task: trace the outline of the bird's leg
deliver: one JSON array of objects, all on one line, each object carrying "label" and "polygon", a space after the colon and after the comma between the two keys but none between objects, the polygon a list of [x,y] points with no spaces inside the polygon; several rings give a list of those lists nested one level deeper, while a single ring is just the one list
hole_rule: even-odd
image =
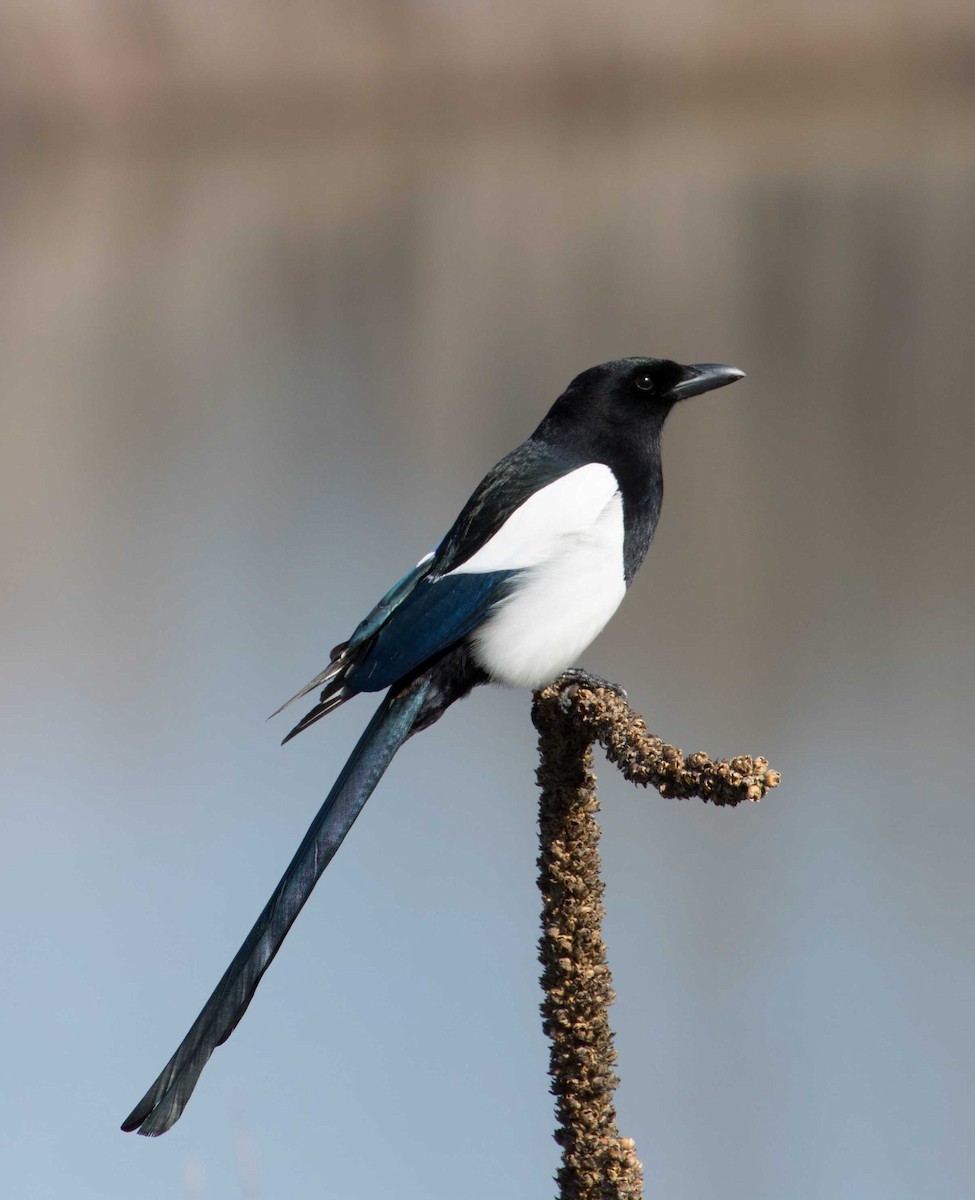
[{"label": "bird's leg", "polygon": [[596,690],[608,690],[624,702],[628,701],[627,693],[620,685],[593,674],[581,668],[569,668],[560,675],[551,685],[561,696],[563,705],[570,703],[572,697],[579,689]]}]

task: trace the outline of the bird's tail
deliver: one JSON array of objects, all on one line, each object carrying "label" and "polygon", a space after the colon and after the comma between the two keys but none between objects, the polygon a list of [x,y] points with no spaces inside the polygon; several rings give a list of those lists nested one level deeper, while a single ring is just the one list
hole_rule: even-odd
[{"label": "bird's tail", "polygon": [[422,675],[405,688],[387,695],[358,743],[265,908],[185,1038],[152,1086],[120,1128],[153,1137],[166,1132],[178,1120],[213,1050],[227,1040],[245,1012],[263,974],[274,957],[306,900],[396,753],[413,730],[431,687],[430,675]]}]

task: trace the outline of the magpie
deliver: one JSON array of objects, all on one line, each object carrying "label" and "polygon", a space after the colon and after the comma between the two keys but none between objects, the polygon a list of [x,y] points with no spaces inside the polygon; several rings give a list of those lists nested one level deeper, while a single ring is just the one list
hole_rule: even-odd
[{"label": "magpie", "polygon": [[528,439],[499,462],[483,479],[438,547],[397,582],[330,656],[329,665],[280,709],[320,687],[319,700],[284,739],[285,743],[360,692],[387,692],[259,918],[178,1049],[120,1128],[149,1136],[164,1134],[178,1120],[212,1051],[226,1041],[243,1016],[262,977],[308,897],[400,746],[413,734],[428,727],[476,685],[492,682],[535,689],[552,681],[586,649],[614,614],[650,547],[662,503],[661,433],[666,417],[678,401],[733,383],[745,374],[736,368],[711,363],[686,366],[669,360],[641,357],[616,360],[587,369],[573,380]]}]

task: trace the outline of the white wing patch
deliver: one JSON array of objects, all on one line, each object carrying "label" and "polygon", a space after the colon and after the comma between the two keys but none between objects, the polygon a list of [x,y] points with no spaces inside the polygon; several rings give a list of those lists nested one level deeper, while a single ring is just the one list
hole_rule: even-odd
[{"label": "white wing patch", "polygon": [[607,505],[618,492],[618,483],[611,469],[604,464],[592,463],[573,471],[540,489],[511,514],[502,527],[469,559],[454,569],[450,574],[477,573],[533,567],[546,562],[561,552],[563,539],[584,534],[597,524]]},{"label": "white wing patch", "polygon": [[618,608],[626,589],[623,558],[624,527],[622,502],[614,474],[603,464],[589,464],[546,486],[526,501],[484,547],[452,573],[521,568],[512,593],[498,604],[471,637],[476,659],[496,681],[516,686],[537,687],[552,680],[587,648]]}]

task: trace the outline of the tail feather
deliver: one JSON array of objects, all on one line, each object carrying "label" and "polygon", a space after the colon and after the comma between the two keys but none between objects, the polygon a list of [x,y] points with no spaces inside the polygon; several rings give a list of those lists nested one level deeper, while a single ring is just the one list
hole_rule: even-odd
[{"label": "tail feather", "polygon": [[351,696],[344,688],[329,695],[322,693],[327,697],[310,710],[290,731],[282,740],[282,745],[287,743],[310,726],[343,704]]},{"label": "tail feather", "polygon": [[347,643],[342,643],[332,651],[329,664],[321,672],[294,695],[275,710],[267,719],[271,720],[294,702],[321,685],[325,685],[326,690],[348,666],[348,660],[345,654]]},{"label": "tail feather", "polygon": [[414,727],[431,687],[430,676],[421,676],[405,689],[387,695],[358,743],[265,908],[185,1038],[150,1089],[121,1126],[121,1130],[154,1137],[167,1131],[179,1118],[212,1051],[227,1039],[243,1016],[260,981],[321,874],[337,850],[395,754]]}]

